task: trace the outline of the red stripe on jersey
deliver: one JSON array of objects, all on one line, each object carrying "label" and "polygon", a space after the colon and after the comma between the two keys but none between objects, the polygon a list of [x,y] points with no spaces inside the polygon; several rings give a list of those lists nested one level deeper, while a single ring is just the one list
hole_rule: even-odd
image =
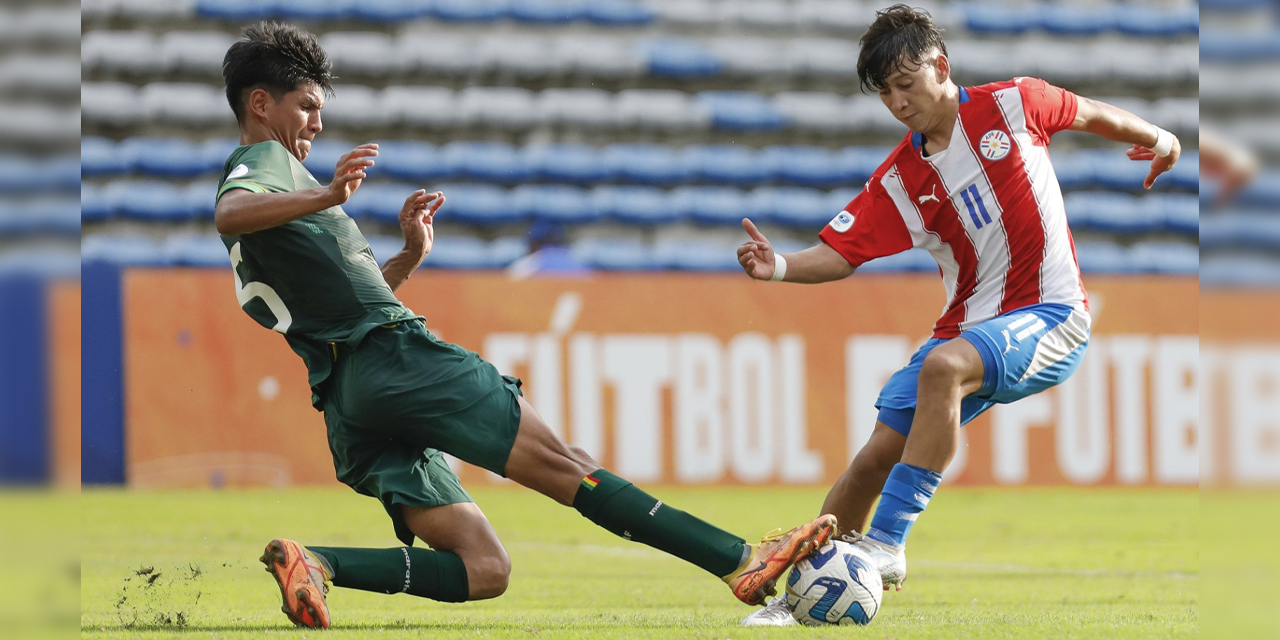
[{"label": "red stripe on jersey", "polygon": [[[935,215],[925,217],[923,224],[925,231],[934,234],[951,247],[953,257],[959,268],[955,293],[947,308],[934,326],[934,338],[952,338],[960,334],[959,324],[967,318],[966,304],[978,287],[978,253],[960,218],[962,214],[947,197],[943,197]],[[909,193],[929,193],[929,189],[924,188],[925,184],[942,184],[941,176],[934,167],[915,154],[912,160],[926,170],[903,172],[903,179]],[[953,189],[956,185],[946,185],[946,189]]]}]

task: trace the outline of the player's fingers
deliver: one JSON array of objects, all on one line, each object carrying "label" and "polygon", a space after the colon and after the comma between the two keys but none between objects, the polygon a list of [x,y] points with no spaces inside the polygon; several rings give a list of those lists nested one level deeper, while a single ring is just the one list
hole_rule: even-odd
[{"label": "player's fingers", "polygon": [[433,215],[440,209],[445,202],[446,199],[442,192],[436,192],[427,195],[433,196],[426,200],[427,204],[427,210]]},{"label": "player's fingers", "polygon": [[1144,188],[1149,189],[1152,187],[1157,178],[1163,171],[1163,170],[1155,166],[1154,165],[1144,181]]},{"label": "player's fingers", "polygon": [[744,229],[750,237],[758,242],[762,242],[767,243],[767,238],[763,235],[749,218],[742,218],[742,225]]},{"label": "player's fingers", "polygon": [[425,193],[425,189],[419,189],[410,194],[406,199],[404,207],[407,209],[415,208],[420,200],[422,195]]}]

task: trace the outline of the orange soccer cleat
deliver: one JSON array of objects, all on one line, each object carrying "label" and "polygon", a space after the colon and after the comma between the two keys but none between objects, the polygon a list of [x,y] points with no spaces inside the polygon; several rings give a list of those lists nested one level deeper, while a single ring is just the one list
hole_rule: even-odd
[{"label": "orange soccer cleat", "polygon": [[750,545],[751,551],[747,559],[735,572],[723,578],[733,591],[735,596],[747,605],[760,605],[766,595],[776,595],[775,583],[787,569],[824,545],[836,531],[837,521],[835,515],[825,514],[808,523],[785,532],[778,530],[766,535],[758,545]]},{"label": "orange soccer cleat", "polygon": [[276,580],[280,588],[283,602],[282,610],[296,626],[325,629],[331,626],[326,600],[330,577],[321,560],[297,542],[285,539],[275,539],[269,543],[260,559]]}]

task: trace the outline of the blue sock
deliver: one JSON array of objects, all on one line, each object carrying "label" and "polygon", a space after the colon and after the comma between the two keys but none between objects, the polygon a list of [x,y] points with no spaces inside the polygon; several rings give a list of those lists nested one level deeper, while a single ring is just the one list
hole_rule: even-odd
[{"label": "blue sock", "polygon": [[917,517],[926,507],[941,481],[942,475],[930,470],[899,462],[893,468],[887,480],[866,537],[888,544],[903,546],[909,532]]}]

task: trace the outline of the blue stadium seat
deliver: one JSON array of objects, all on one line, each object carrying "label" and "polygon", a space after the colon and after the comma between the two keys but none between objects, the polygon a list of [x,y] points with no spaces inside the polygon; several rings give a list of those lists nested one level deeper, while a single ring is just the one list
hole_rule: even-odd
[{"label": "blue stadium seat", "polygon": [[81,170],[84,176],[99,176],[125,174],[133,171],[133,159],[127,155],[120,145],[106,138],[95,136],[86,136],[81,138]]},{"label": "blue stadium seat", "polygon": [[618,170],[602,159],[602,154],[592,147],[579,144],[553,144],[530,146],[524,150],[527,160],[535,175],[544,180],[577,184],[591,184],[610,181],[616,177]]},{"label": "blue stadium seat", "polygon": [[710,110],[712,117],[712,126],[717,129],[733,131],[775,131],[785,128],[788,124],[788,118],[773,105],[771,101],[761,94],[747,91],[703,91],[694,96],[694,103]]},{"label": "blue stadium seat", "polygon": [[776,146],[763,148],[763,159],[772,169],[772,173],[782,182],[804,186],[823,187],[849,184],[857,181],[857,176],[850,170],[849,164],[837,162],[837,153],[822,147]]},{"label": "blue stadium seat", "polygon": [[1268,171],[1259,176],[1238,194],[1237,198],[1240,204],[1263,207],[1280,207],[1280,172],[1274,171]]},{"label": "blue stadium seat", "polygon": [[596,0],[586,4],[585,16],[588,20],[597,24],[620,27],[627,26],[638,26],[650,24],[655,21],[655,14],[651,9],[640,3],[628,0]]},{"label": "blue stadium seat", "polygon": [[441,185],[439,189],[445,193],[450,218],[460,223],[487,226],[516,223],[528,220],[524,212],[513,206],[506,190],[492,185],[466,183],[464,184]]},{"label": "blue stadium seat", "polygon": [[1200,288],[1259,287],[1271,289],[1280,288],[1280,263],[1260,256],[1242,256],[1231,255],[1207,257],[1199,270]]},{"label": "blue stadium seat", "polygon": [[441,149],[424,142],[405,140],[398,140],[379,143],[379,154],[376,159],[376,168],[390,177],[404,180],[430,182],[449,178],[454,175],[454,169]]},{"label": "blue stadium seat", "polygon": [[1165,182],[1167,187],[1194,192],[1199,189],[1199,152],[1189,151],[1182,154],[1177,164],[1165,175],[1158,180]]},{"label": "blue stadium seat", "polygon": [[1070,190],[1094,187],[1098,186],[1095,181],[1095,171],[1091,160],[1082,153],[1053,154],[1052,164],[1060,186],[1064,190]]},{"label": "blue stadium seat", "polygon": [[476,237],[459,235],[457,236],[437,236],[432,250],[423,262],[423,267],[450,269],[485,269],[494,268],[494,260],[486,242]]},{"label": "blue stadium seat", "polygon": [[396,24],[421,18],[430,14],[431,10],[431,0],[361,0],[356,2],[351,10],[351,17],[372,22]]},{"label": "blue stadium seat", "polygon": [[1199,232],[1200,216],[1200,207],[1197,198],[1191,195],[1152,194],[1142,198],[1141,203],[1152,210],[1152,216],[1163,220],[1163,230],[1174,233],[1185,234],[1194,236]]},{"label": "blue stadium seat", "polygon": [[292,21],[328,21],[346,18],[353,12],[356,0],[271,0],[275,7],[275,13],[281,18]]},{"label": "blue stadium seat", "polygon": [[404,239],[391,236],[373,235],[366,235],[366,239],[375,258],[379,265],[383,264],[388,260],[400,252],[404,245]]},{"label": "blue stadium seat", "polygon": [[1074,156],[1081,157],[1092,165],[1094,170],[1093,182],[1101,187],[1118,191],[1138,192],[1142,191],[1142,185],[1150,169],[1149,163],[1131,161],[1121,149],[1107,149],[1103,150],[1077,151]]},{"label": "blue stadium seat", "polygon": [[685,271],[706,272],[718,272],[737,271],[742,269],[737,260],[736,246],[719,241],[696,239],[662,239],[655,243],[653,250],[654,259],[658,267]]},{"label": "blue stadium seat", "polygon": [[661,39],[648,42],[643,45],[647,55],[649,72],[652,76],[668,78],[703,78],[719,75],[723,70],[723,62],[695,40]]},{"label": "blue stadium seat", "polygon": [[680,187],[672,191],[671,211],[698,224],[727,226],[739,224],[741,219],[750,215],[749,203],[743,192],[735,188],[725,187]]},{"label": "blue stadium seat", "polygon": [[226,158],[216,159],[210,157],[206,154],[202,145],[183,138],[136,137],[127,139],[120,144],[126,153],[134,158],[135,168],[141,174],[164,177],[190,177],[214,171],[222,167]]},{"label": "blue stadium seat", "polygon": [[227,268],[231,266],[227,247],[216,234],[177,233],[167,237],[161,246],[168,264],[178,266],[216,268]]},{"label": "blue stadium seat", "polygon": [[535,220],[547,220],[562,224],[580,224],[598,221],[601,217],[600,213],[592,204],[582,188],[562,185],[523,185],[512,189],[510,194],[512,206]]},{"label": "blue stadium seat", "polygon": [[928,252],[922,249],[912,249],[893,255],[875,259],[868,262],[858,268],[859,273],[891,273],[912,272],[935,273],[939,270],[937,263]]},{"label": "blue stadium seat", "polygon": [[[1097,215],[1108,215],[1108,213],[1115,204],[1117,194],[1107,192],[1085,191],[1079,191],[1064,194],[1064,204],[1069,225],[1074,230],[1078,231],[1095,229],[1094,220]],[[1133,197],[1124,196],[1131,202]]]},{"label": "blue stadium seat", "polygon": [[1123,34],[1143,37],[1162,38],[1169,38],[1199,33],[1199,8],[1194,4],[1172,9],[1161,9],[1145,3],[1117,4],[1112,7],[1116,21],[1116,29]]},{"label": "blue stadium seat", "polygon": [[137,233],[117,232],[108,234],[93,234],[85,236],[81,244],[82,262],[107,262],[120,265],[147,266],[161,266],[169,264],[167,255],[162,245],[149,235]]},{"label": "blue stadium seat", "polygon": [[112,183],[105,188],[105,198],[112,208],[123,218],[146,222],[167,223],[175,223],[191,221],[195,218],[196,212],[185,199],[182,191],[172,183],[153,180],[120,180]]},{"label": "blue stadium seat", "polygon": [[1045,3],[1039,7],[1039,20],[1041,28],[1050,34],[1079,37],[1097,36],[1106,32],[1114,30],[1117,26],[1117,19],[1111,5],[1080,6],[1063,3]]},{"label": "blue stadium seat", "polygon": [[861,189],[838,189],[828,193],[827,197],[828,217],[828,222],[845,209],[862,191]]},{"label": "blue stadium seat", "polygon": [[[311,149],[303,163],[306,167],[321,184],[327,184],[332,180],[338,159],[357,145],[344,140],[325,137],[321,137],[312,142]],[[376,171],[376,166],[372,171]]]},{"label": "blue stadium seat", "polygon": [[533,171],[527,159],[512,146],[504,143],[488,142],[453,142],[444,146],[442,150],[445,160],[459,177],[488,182],[517,183],[527,180],[533,175]]},{"label": "blue stadium seat", "polygon": [[653,187],[633,186],[601,186],[591,191],[590,201],[593,208],[601,215],[625,224],[651,226],[670,223],[679,219],[682,213],[673,206],[671,199],[665,191]]},{"label": "blue stadium seat", "polygon": [[624,180],[644,184],[667,185],[686,181],[693,176],[693,170],[688,164],[682,154],[678,154],[669,147],[649,144],[613,144],[604,148],[601,155],[602,164]]},{"label": "blue stadium seat", "polygon": [[1111,242],[1091,241],[1076,242],[1076,258],[1082,273],[1098,273],[1121,274],[1133,273],[1135,269],[1131,263],[1127,252],[1124,248]]},{"label": "blue stadium seat", "polygon": [[585,264],[593,268],[610,271],[640,271],[656,269],[661,267],[650,248],[640,240],[632,239],[585,239],[573,244],[574,255]]},{"label": "blue stadium seat", "polygon": [[261,0],[196,0],[196,13],[199,17],[208,18],[238,23],[267,19],[273,16],[276,10],[275,3]]},{"label": "blue stadium seat", "polygon": [[212,181],[198,180],[181,189],[182,207],[191,211],[193,216],[198,220],[212,222],[214,217],[214,211],[217,200],[217,184]]},{"label": "blue stadium seat", "polygon": [[509,11],[510,17],[516,21],[537,24],[566,24],[585,18],[588,3],[581,0],[512,0]]},{"label": "blue stadium seat", "polygon": [[981,35],[1016,35],[1040,26],[1041,21],[1034,7],[1018,6],[1002,3],[971,3],[962,6],[966,25],[969,30]]},{"label": "blue stadium seat", "polygon": [[493,268],[504,268],[527,254],[530,246],[521,238],[509,237],[501,237],[490,242],[488,246],[489,254]]},{"label": "blue stadium seat", "polygon": [[84,183],[81,187],[81,220],[85,223],[94,223],[106,221],[114,215],[113,206],[108,202],[102,189],[91,183]]},{"label": "blue stadium seat", "polygon": [[695,176],[709,182],[741,186],[755,186],[773,179],[773,168],[757,150],[744,146],[719,144],[721,145],[692,145],[681,151],[686,165],[693,171]]},{"label": "blue stadium seat", "polygon": [[79,249],[52,250],[42,247],[23,247],[0,252],[0,274],[9,275],[23,274],[46,278],[56,278],[77,279],[81,276],[82,259]]},{"label": "blue stadium seat", "polygon": [[510,2],[506,0],[434,0],[433,7],[433,14],[435,18],[444,21],[467,22],[492,22],[509,16]]},{"label": "blue stadium seat", "polygon": [[[213,171],[220,174],[230,156],[240,145],[238,138],[220,137],[214,137],[206,140],[201,146],[200,152],[208,163],[214,167]],[[332,171],[328,171],[328,175],[332,176]]]},{"label": "blue stadium seat", "polygon": [[1129,249],[1130,259],[1136,270],[1143,272],[1165,274],[1194,275],[1199,272],[1199,248],[1193,244],[1157,241],[1138,242]]},{"label": "blue stadium seat", "polygon": [[833,217],[834,213],[829,206],[829,199],[826,193],[813,189],[794,187],[762,187],[752,191],[747,195],[748,207],[753,219],[770,221],[783,226],[816,232]]},{"label": "blue stadium seat", "polygon": [[342,207],[343,211],[357,220],[375,220],[390,225],[398,225],[398,215],[406,199],[417,188],[406,184],[384,183],[373,182],[362,185]]},{"label": "blue stadium seat", "polygon": [[[1126,194],[1114,193],[1072,194],[1074,206],[1088,209],[1087,228],[1123,235],[1131,235],[1151,233],[1161,230],[1164,224],[1164,213],[1159,208],[1146,205],[1140,199]],[[1068,214],[1070,221],[1071,211],[1069,207]]]}]

